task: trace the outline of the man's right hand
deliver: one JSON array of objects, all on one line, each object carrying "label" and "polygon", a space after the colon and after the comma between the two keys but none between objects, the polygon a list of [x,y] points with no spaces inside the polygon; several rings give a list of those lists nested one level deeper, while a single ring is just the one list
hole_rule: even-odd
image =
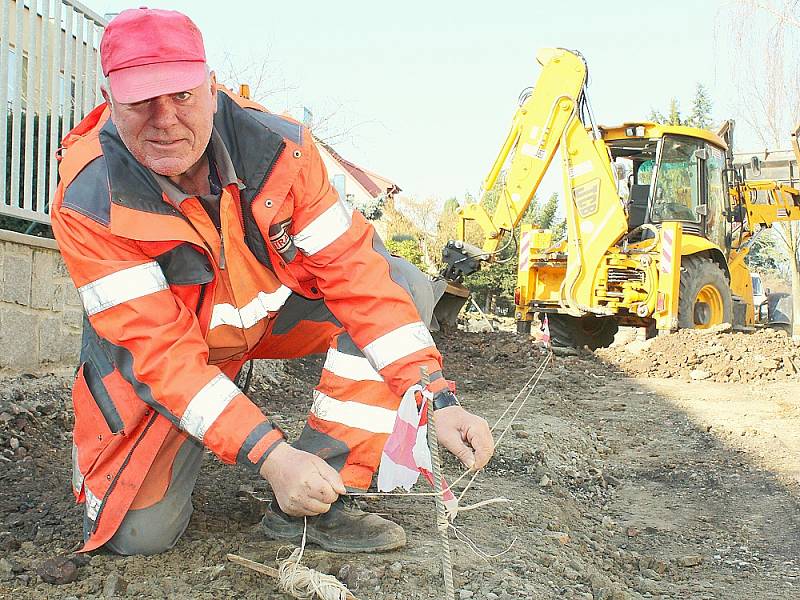
[{"label": "man's right hand", "polygon": [[260,475],[270,483],[281,510],[292,516],[311,516],[325,513],[340,495],[346,494],[346,489],[339,473],[318,456],[295,448],[286,443],[282,442],[267,456],[260,470]]}]

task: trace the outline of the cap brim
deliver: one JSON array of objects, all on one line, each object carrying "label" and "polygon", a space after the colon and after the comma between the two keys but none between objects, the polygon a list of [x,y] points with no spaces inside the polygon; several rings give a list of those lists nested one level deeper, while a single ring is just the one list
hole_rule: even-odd
[{"label": "cap brim", "polygon": [[144,65],[115,70],[108,74],[108,79],[113,99],[118,102],[125,104],[135,103],[162,95],[176,93],[193,89],[199,86],[205,81],[207,71],[205,62],[183,61],[176,61]]}]

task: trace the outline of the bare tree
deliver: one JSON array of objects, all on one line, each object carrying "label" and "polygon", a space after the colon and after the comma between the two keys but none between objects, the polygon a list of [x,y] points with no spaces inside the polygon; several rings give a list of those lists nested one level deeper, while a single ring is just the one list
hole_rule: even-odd
[{"label": "bare tree", "polygon": [[367,125],[376,124],[376,119],[355,119],[344,110],[344,106],[341,102],[324,107],[321,113],[312,115],[311,123],[307,123],[316,138],[330,145],[346,142],[354,143],[356,138],[356,131]]},{"label": "bare tree", "polygon": [[286,83],[285,79],[269,59],[269,49],[267,51],[245,58],[226,53],[216,69],[217,80],[233,91],[238,93],[240,84],[247,84],[250,89],[250,97],[255,101],[265,105],[272,110],[276,110],[278,106],[285,106],[288,102],[289,94],[296,91],[296,87]]},{"label": "bare tree", "polygon": [[[276,112],[301,112],[305,106],[296,102],[297,86],[288,83],[285,77],[269,58],[269,50],[246,58],[226,53],[216,71],[218,81],[233,91],[238,93],[241,83],[249,86],[251,99],[262,104],[270,110]],[[327,144],[332,145],[344,142],[355,143],[356,131],[364,126],[377,123],[375,119],[355,119],[345,108],[342,102],[329,102],[318,110],[314,111],[310,122],[305,123],[312,131],[316,138]]]},{"label": "bare tree", "polygon": [[420,200],[412,197],[400,196],[395,198],[391,211],[385,211],[385,215],[390,218],[387,227],[387,232],[390,236],[407,235],[411,236],[418,242],[426,268],[431,273],[435,273],[437,269],[437,250],[441,252],[441,247],[436,247],[436,235],[441,211],[436,201],[431,198]]},{"label": "bare tree", "polygon": [[[728,52],[737,59],[731,61],[731,75],[738,92],[737,110],[745,124],[765,147],[773,150],[790,147],[790,135],[800,121],[800,63],[797,59],[800,49],[800,0],[731,0],[721,10],[723,21],[727,26]],[[793,337],[800,340],[800,223],[779,223],[775,228],[789,262],[792,282],[793,308]]]},{"label": "bare tree", "polygon": [[[449,240],[456,239],[458,222],[460,218],[457,212],[458,203],[455,197],[442,203],[434,198],[421,199],[407,196],[397,196],[384,207],[382,222],[387,239],[396,239],[411,237],[418,243],[426,271],[431,274],[436,274],[442,269],[441,259],[442,251]],[[466,228],[466,242],[478,246],[483,245],[484,233],[475,222],[469,221]]]}]

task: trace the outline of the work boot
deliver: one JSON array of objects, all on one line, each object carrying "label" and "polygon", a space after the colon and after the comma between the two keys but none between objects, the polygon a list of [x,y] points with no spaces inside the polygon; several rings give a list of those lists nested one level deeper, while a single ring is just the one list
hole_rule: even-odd
[{"label": "work boot", "polygon": [[[340,497],[331,506],[329,511],[320,515],[307,518],[307,540],[316,544],[327,551],[345,553],[383,552],[403,547],[406,542],[405,532],[401,526],[377,515],[360,510],[351,499]],[[261,522],[265,535],[270,539],[300,544],[303,532],[303,518],[289,516],[281,510],[276,500],[272,499]]]}]

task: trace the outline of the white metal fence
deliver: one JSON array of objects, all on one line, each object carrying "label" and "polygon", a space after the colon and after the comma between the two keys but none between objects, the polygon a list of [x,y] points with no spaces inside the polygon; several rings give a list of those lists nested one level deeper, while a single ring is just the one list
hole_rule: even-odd
[{"label": "white metal fence", "polygon": [[54,155],[63,136],[88,112],[101,101],[100,86],[102,75],[99,54],[99,47],[106,20],[75,0],[0,0],[0,107],[6,106],[6,118],[0,121],[0,214],[49,224],[49,201],[55,190],[57,179],[57,162]]}]

